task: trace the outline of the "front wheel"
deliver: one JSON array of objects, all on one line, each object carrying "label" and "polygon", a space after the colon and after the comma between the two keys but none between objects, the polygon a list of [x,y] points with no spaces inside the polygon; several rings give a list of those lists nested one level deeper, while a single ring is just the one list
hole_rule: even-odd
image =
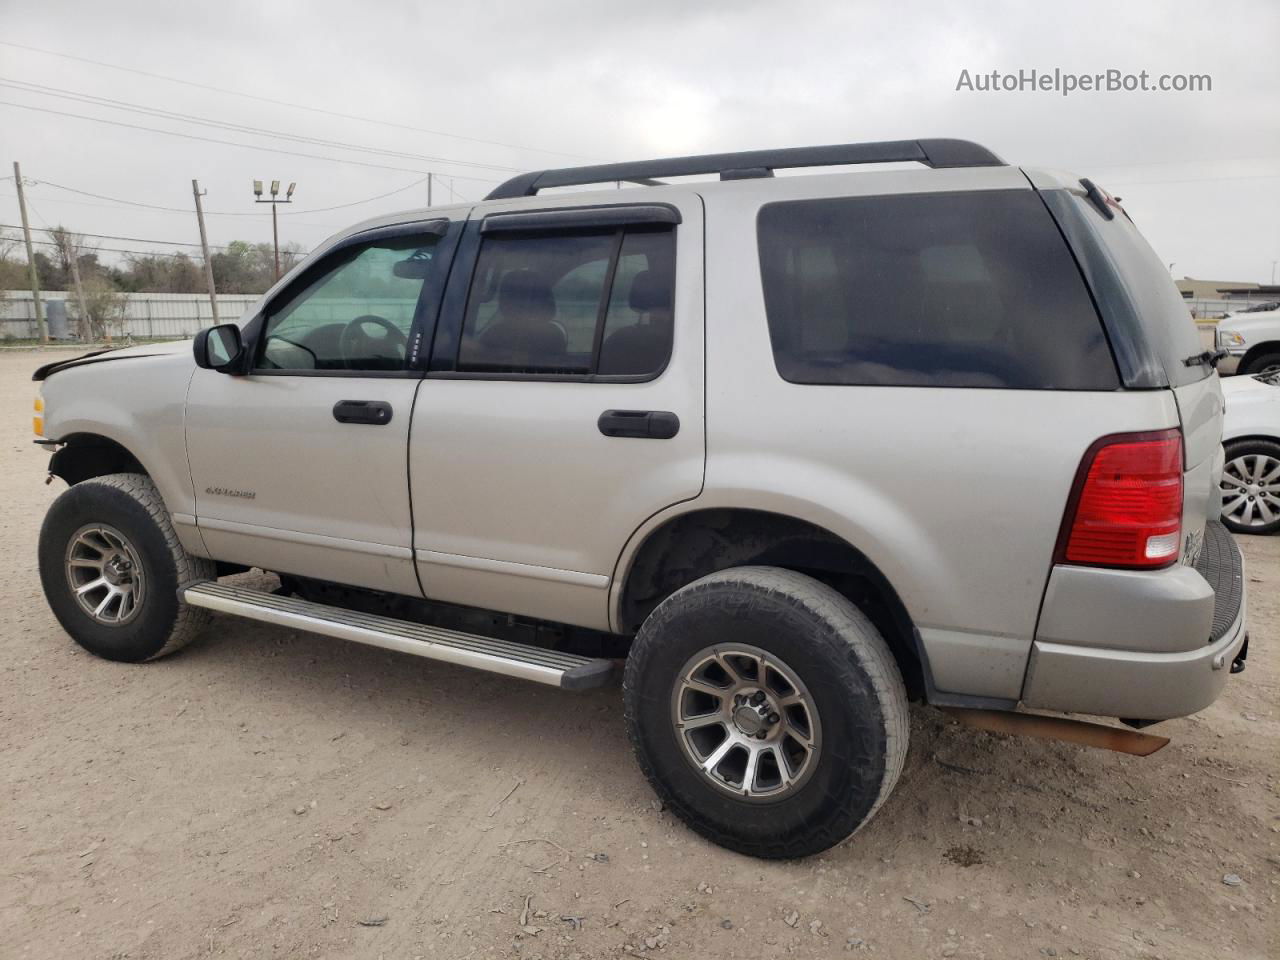
[{"label": "front wheel", "polygon": [[1227,445],[1225,451],[1225,464],[1221,483],[1222,501],[1222,520],[1225,526],[1234,533],[1250,534],[1266,534],[1280,531],[1280,443],[1261,439],[1236,441]]},{"label": "front wheel", "polygon": [[179,543],[163,501],[149,477],[138,474],[112,474],[74,484],[54,501],[43,523],[39,540],[39,570],[44,593],[57,620],[77,643],[98,656],[128,663],[158,658],[185,645],[208,619],[208,612],[185,604],[177,596],[181,585],[216,576],[213,562],[188,555]]},{"label": "front wheel", "polygon": [[693,829],[719,845],[766,859],[812,855],[843,841],[868,822],[893,789],[906,757],[909,731],[906,691],[891,652],[871,622],[843,595],[810,577],[782,568],[746,567],[717,572],[685,587],[664,601],[643,624],[630,653],[623,681],[627,726],[641,766],[657,794]]},{"label": "front wheel", "polygon": [[1253,358],[1237,372],[1243,375],[1265,375],[1280,372],[1280,351],[1262,354]]}]

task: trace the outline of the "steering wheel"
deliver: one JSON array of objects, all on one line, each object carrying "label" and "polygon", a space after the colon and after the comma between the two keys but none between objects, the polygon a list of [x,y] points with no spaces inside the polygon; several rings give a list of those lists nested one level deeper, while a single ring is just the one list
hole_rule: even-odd
[{"label": "steering wheel", "polygon": [[[369,348],[373,345],[392,348],[394,353],[378,352],[377,356],[400,361],[404,358],[407,346],[407,337],[399,328],[381,316],[369,314],[356,317],[345,325],[339,337],[338,348],[345,368],[352,369],[353,358],[365,368],[371,352]],[[384,332],[384,336],[371,336],[366,330],[366,326],[381,328]]]}]

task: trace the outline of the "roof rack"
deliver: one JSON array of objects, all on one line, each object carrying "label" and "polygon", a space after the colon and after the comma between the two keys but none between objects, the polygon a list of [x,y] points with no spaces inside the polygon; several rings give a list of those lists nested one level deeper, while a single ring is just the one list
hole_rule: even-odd
[{"label": "roof rack", "polygon": [[518,175],[501,184],[488,194],[487,200],[534,196],[542,189],[620,181],[659,185],[655,178],[716,174],[723,180],[771,177],[775,169],[913,161],[935,168],[989,166],[1003,166],[1005,162],[985,147],[969,141],[953,139],[920,139],[749,151],[534,171]]}]

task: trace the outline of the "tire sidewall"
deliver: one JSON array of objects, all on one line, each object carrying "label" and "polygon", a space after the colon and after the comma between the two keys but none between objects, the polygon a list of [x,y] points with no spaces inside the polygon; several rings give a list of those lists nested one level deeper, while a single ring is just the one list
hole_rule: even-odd
[{"label": "tire sidewall", "polygon": [[[800,856],[826,848],[850,835],[876,809],[887,772],[885,719],[877,693],[854,648],[826,618],[789,595],[734,580],[699,583],[669,598],[647,620],[636,640],[643,653],[628,660],[626,685],[628,722],[643,766],[662,798],[694,828],[719,844],[760,856]],[[759,647],[782,660],[807,687],[813,699],[821,729],[820,750],[813,773],[796,791],[774,801],[739,800],[708,782],[686,755],[671,720],[672,688],[687,659],[713,644],[717,637],[728,646],[743,644]],[[814,825],[823,821],[830,826],[815,838]]]},{"label": "tire sidewall", "polygon": [[[39,542],[39,572],[45,596],[58,621],[77,643],[98,656],[117,661],[138,662],[153,658],[165,648],[178,612],[177,575],[173,557],[163,532],[145,506],[119,488],[88,480],[67,489],[51,506],[41,527]],[[147,586],[139,612],[129,622],[119,625],[99,624],[75,600],[65,569],[65,555],[71,539],[78,530],[90,523],[103,523],[116,528],[131,542],[143,568]]]},{"label": "tire sidewall", "polygon": [[1280,353],[1273,352],[1258,356],[1249,362],[1246,369],[1239,370],[1239,374],[1251,376],[1262,372],[1268,365],[1280,364]]}]

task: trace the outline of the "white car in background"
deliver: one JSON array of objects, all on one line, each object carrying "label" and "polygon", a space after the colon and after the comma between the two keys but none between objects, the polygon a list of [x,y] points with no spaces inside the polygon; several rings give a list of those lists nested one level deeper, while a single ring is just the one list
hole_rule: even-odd
[{"label": "white car in background", "polygon": [[1219,321],[1215,334],[1215,346],[1227,353],[1217,364],[1220,374],[1227,375],[1235,373],[1253,375],[1280,372],[1280,302],[1269,302],[1229,314]]},{"label": "white car in background", "polygon": [[1225,451],[1225,464],[1221,484],[1223,496],[1222,520],[1234,533],[1272,533],[1280,530],[1280,371],[1256,376],[1243,376],[1224,379],[1221,384],[1226,404],[1223,439]]}]

